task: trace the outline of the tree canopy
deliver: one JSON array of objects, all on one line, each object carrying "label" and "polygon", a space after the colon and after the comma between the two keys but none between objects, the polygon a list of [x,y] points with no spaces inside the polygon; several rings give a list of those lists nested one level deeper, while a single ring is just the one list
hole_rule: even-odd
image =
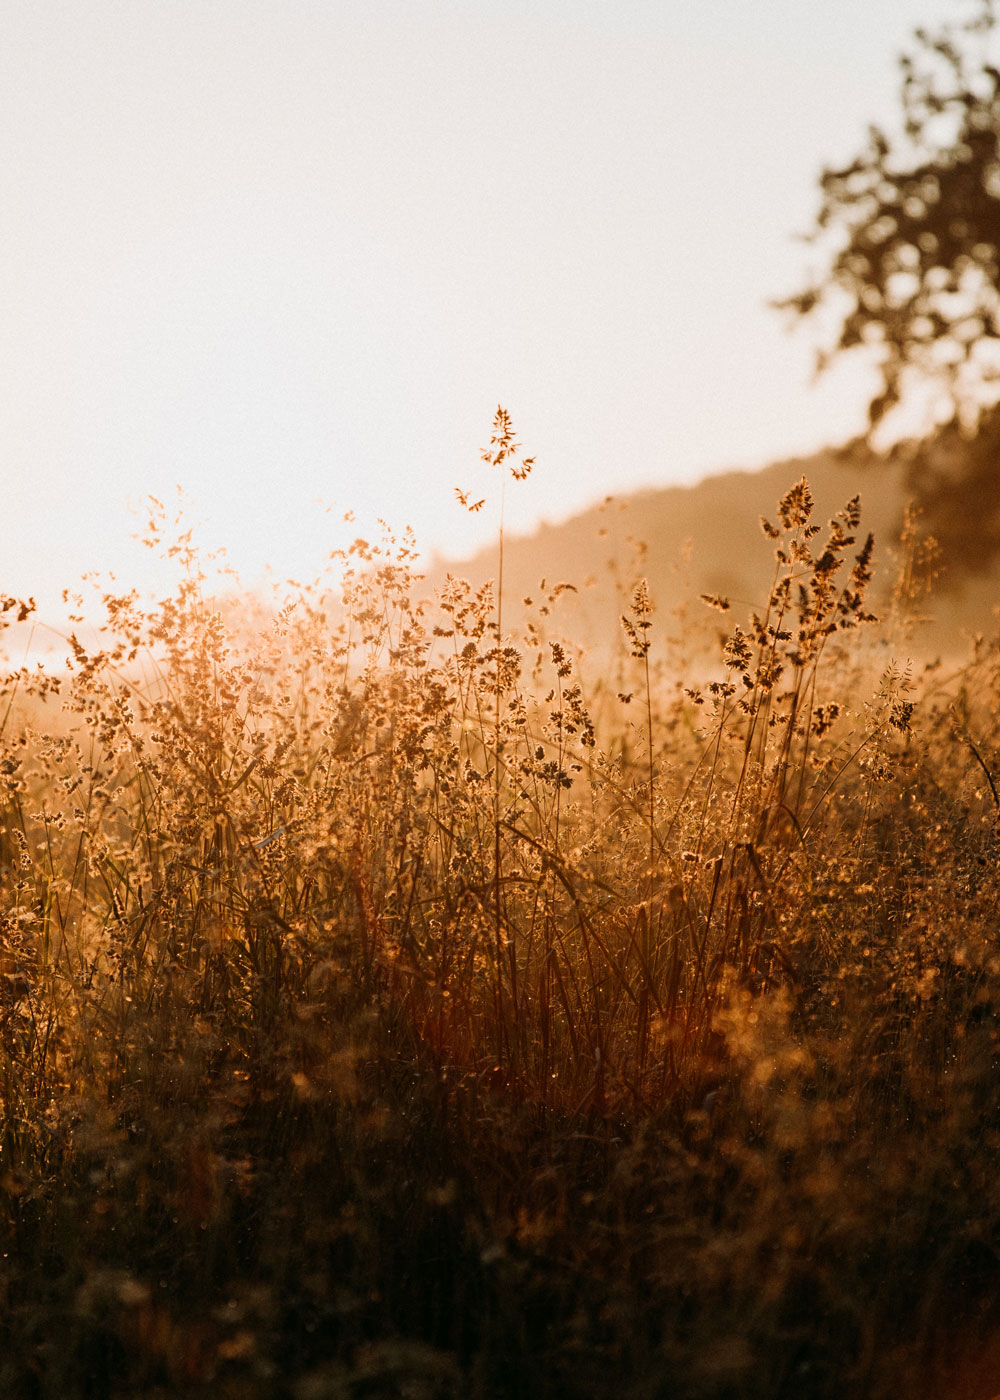
[{"label": "tree canopy", "polygon": [[874,348],[881,379],[868,411],[873,430],[916,388],[934,390],[938,421],[956,416],[968,427],[1000,399],[1000,68],[994,60],[999,26],[996,0],[979,0],[976,12],[963,23],[948,25],[935,35],[918,29],[913,50],[901,57],[901,124],[892,134],[872,125],[861,153],[845,167],[822,172],[821,205],[811,239],[828,260],[823,274],[781,305],[799,315],[838,323],[834,340],[819,351],[820,369],[837,353],[865,346]]}]

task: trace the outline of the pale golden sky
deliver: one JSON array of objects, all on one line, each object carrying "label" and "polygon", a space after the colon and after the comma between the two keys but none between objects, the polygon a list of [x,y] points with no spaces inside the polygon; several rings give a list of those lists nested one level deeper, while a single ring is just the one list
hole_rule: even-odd
[{"label": "pale golden sky", "polygon": [[812,390],[810,335],[787,336],[765,300],[795,289],[810,254],[791,237],[811,224],[820,164],[852,156],[869,120],[895,114],[895,57],[914,28],[963,11],[946,0],[532,0],[323,0],[3,0],[0,4],[0,434],[5,488],[0,589],[51,595],[90,568],[141,576],[127,502],[185,487],[208,543],[224,543],[249,582],[268,560],[282,573],[309,573],[343,537],[316,500],[413,526],[426,548],[466,552],[495,526],[488,512],[470,520],[453,501],[453,487],[483,484],[477,461],[497,402],[508,408],[538,470],[507,498],[513,527],[564,516],[603,495],[813,449],[861,426],[866,375],[850,367]]}]

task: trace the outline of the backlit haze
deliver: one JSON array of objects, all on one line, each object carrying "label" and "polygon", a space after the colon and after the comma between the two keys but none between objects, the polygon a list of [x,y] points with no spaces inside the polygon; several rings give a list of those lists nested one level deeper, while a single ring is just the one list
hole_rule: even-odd
[{"label": "backlit haze", "polygon": [[454,502],[456,485],[482,495],[493,484],[478,461],[497,403],[506,406],[537,471],[507,493],[507,523],[516,530],[564,517],[602,496],[808,451],[860,429],[868,379],[862,366],[846,366],[813,388],[810,331],[790,336],[766,299],[797,290],[811,252],[792,237],[812,224],[820,166],[852,157],[870,120],[894,121],[897,55],[915,28],[964,11],[925,0],[756,0],[365,1],[145,0],[5,0],[0,47],[0,381],[4,498],[0,590],[36,594],[46,607],[85,570],[114,570],[123,583],[159,584],[150,560],[129,537],[142,523],[128,511],[149,492],[171,502],[182,485],[206,546],[223,544],[247,584],[265,569],[304,578],[377,515],[414,529],[423,548],[461,557],[496,531],[493,499],[473,518]]}]

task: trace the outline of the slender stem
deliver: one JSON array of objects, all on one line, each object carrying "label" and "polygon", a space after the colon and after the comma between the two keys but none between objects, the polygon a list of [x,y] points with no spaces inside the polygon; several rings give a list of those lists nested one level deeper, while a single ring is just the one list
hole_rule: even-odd
[{"label": "slender stem", "polygon": [[649,879],[651,892],[655,857],[655,799],[654,776],[653,732],[651,696],[650,670],[647,650],[644,656],[644,663],[646,698],[648,764],[649,840]]},{"label": "slender stem", "polygon": [[[501,482],[500,520],[499,524],[496,651],[495,674],[494,758],[494,908],[497,988],[496,997],[498,1024],[498,1059],[502,1054],[504,1037],[502,1031],[501,969],[503,949],[501,898],[502,877],[501,827],[500,818],[501,796],[501,700],[502,630],[504,527],[505,487],[506,475],[505,470]],[[514,992],[513,977],[514,968],[512,959],[512,992]]]}]

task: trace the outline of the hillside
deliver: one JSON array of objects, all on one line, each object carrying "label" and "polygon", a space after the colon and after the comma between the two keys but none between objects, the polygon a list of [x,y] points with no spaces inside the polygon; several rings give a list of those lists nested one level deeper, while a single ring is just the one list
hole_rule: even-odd
[{"label": "hillside", "polygon": [[[861,541],[870,529],[875,535],[876,585],[884,603],[899,569],[899,533],[907,500],[903,466],[876,461],[848,450],[828,450],[812,456],[781,461],[758,471],[732,471],[710,476],[696,485],[650,489],[629,496],[613,497],[556,525],[543,524],[533,535],[506,539],[504,562],[505,609],[509,612],[524,597],[538,598],[540,581],[573,583],[578,592],[561,595],[558,622],[577,642],[604,647],[618,630],[618,620],[636,578],[646,577],[659,614],[669,617],[704,593],[721,594],[731,601],[736,616],[760,603],[773,573],[773,546],[760,529],[760,516],[774,518],[778,499],[804,475],[816,500],[815,520],[823,524],[856,493],[862,498]],[[944,560],[931,598],[921,603],[921,614],[933,616],[920,627],[921,650],[951,650],[965,645],[961,634],[990,626],[998,580],[992,575],[973,582],[953,579]],[[497,576],[497,553],[494,547],[461,562],[436,561],[428,576],[435,585],[449,572],[479,584]],[[710,642],[717,629],[699,604],[692,614]]]}]

